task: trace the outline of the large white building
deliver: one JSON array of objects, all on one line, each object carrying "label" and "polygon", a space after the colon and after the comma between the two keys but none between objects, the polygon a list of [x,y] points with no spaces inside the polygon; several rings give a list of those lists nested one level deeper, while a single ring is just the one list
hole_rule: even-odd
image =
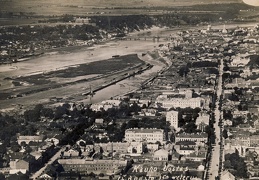
[{"label": "large white building", "polygon": [[207,124],[205,125],[209,125],[210,117],[210,115],[202,112],[200,112],[198,117],[197,118],[195,123],[197,126],[201,124],[202,123]]},{"label": "large white building", "polygon": [[154,142],[152,143],[158,142],[156,141],[163,142],[164,140],[164,131],[161,129],[143,129],[145,128],[138,129],[134,128],[136,129],[127,129],[125,132],[125,141],[130,142],[134,141],[136,142],[140,142],[144,141],[149,142]]},{"label": "large white building", "polygon": [[168,98],[168,97],[164,95],[159,95],[156,100],[156,104],[160,104],[163,108],[169,109],[173,107],[178,108],[176,107],[182,108],[186,108],[188,107],[193,108],[202,107],[202,98]]},{"label": "large white building", "polygon": [[186,141],[191,141],[195,142],[199,145],[201,145],[205,143],[207,143],[208,138],[208,134],[206,133],[189,134],[187,134],[189,133],[179,133],[181,134],[177,134],[175,137],[175,142]]},{"label": "large white building", "polygon": [[128,153],[135,154],[141,154],[143,151],[143,143],[141,142],[131,142],[128,148]]},{"label": "large white building", "polygon": [[106,100],[99,103],[93,104],[92,104],[90,108],[94,111],[100,111],[102,109],[106,111],[109,109],[114,108],[118,108],[121,103],[121,101],[119,100]]},{"label": "large white building", "polygon": [[249,63],[250,59],[250,57],[248,57],[248,54],[239,54],[237,55],[233,58],[231,63],[230,64],[231,67],[243,67]]},{"label": "large white building", "polygon": [[122,169],[126,167],[127,163],[127,161],[121,160],[102,160],[104,159],[96,160],[90,160],[74,158],[70,158],[72,159],[59,159],[58,162],[63,168],[66,172],[68,172],[72,170],[76,172],[83,172],[92,173],[90,172],[99,173],[97,174],[102,173],[106,174],[116,173],[120,172],[120,169]]},{"label": "large white building", "polygon": [[31,142],[43,142],[43,136],[20,136],[22,135],[18,136],[17,141],[20,146],[22,142],[26,142],[24,143],[29,144]]},{"label": "large white building", "polygon": [[170,111],[166,113],[166,121],[170,122],[171,126],[172,128],[173,126],[176,130],[178,127],[178,111]]}]

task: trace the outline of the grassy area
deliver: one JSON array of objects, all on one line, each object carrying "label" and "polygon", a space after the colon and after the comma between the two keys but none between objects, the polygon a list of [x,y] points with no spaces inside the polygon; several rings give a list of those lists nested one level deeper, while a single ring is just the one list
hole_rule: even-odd
[{"label": "grassy area", "polygon": [[30,84],[39,85],[47,84],[51,82],[50,80],[45,79],[44,75],[32,75],[34,76],[30,76],[18,78],[15,80],[19,80],[17,81],[13,81],[12,83],[16,86],[21,86],[21,82],[24,82],[25,81]]},{"label": "grassy area", "polygon": [[5,100],[6,98],[11,96],[11,93],[1,93],[0,91],[0,100]]},{"label": "grassy area", "polygon": [[148,52],[149,55],[154,59],[156,59],[160,57],[157,51],[155,52]]},{"label": "grassy area", "polygon": [[132,55],[128,55],[101,61],[89,63],[90,64],[81,64],[80,66],[76,67],[74,67],[59,71],[51,73],[50,72],[51,77],[54,73],[54,76],[58,77],[67,78],[72,78],[78,76],[96,74],[106,74],[110,72],[115,71],[121,70],[126,68],[135,66],[137,64],[141,63],[142,61],[138,58],[136,54]]}]

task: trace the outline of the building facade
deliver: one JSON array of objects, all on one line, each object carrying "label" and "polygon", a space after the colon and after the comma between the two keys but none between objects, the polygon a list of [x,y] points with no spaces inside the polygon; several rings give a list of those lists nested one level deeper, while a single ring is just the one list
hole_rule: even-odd
[{"label": "building facade", "polygon": [[178,127],[178,112],[176,111],[170,111],[166,113],[166,121],[170,122],[172,128],[173,126],[176,130]]},{"label": "building facade", "polygon": [[22,142],[26,142],[24,143],[29,144],[31,142],[43,142],[43,136],[18,136],[17,141],[20,146]]},{"label": "building facade", "polygon": [[29,172],[29,163],[23,160],[13,160],[15,161],[10,161],[10,169],[9,173],[11,174],[15,174],[19,172],[23,173],[24,174],[28,172]]},{"label": "building facade", "polygon": [[89,173],[94,172],[94,173],[98,172],[107,173],[116,173],[114,172],[121,168],[123,169],[127,164],[127,161],[115,160],[94,160],[90,161],[83,159],[59,159],[58,161],[60,165],[61,164],[65,171],[69,171],[82,172]]},{"label": "building facade", "polygon": [[189,134],[187,133],[179,133],[181,134],[177,134],[175,138],[175,142],[184,141],[190,141],[197,142],[198,145],[202,144],[207,143],[208,138],[208,134],[206,133]]},{"label": "building facade", "polygon": [[161,149],[156,151],[155,151],[153,156],[153,160],[156,161],[168,161],[168,156],[169,154],[167,150]]},{"label": "building facade", "polygon": [[164,95],[160,95],[156,100],[157,105],[158,104],[161,104],[163,108],[169,109],[173,107],[178,108],[176,107],[182,108],[186,108],[188,107],[193,108],[202,107],[202,99],[200,98],[168,98],[168,97]]},{"label": "building facade", "polygon": [[134,141],[137,142],[144,142],[142,141],[150,142],[154,142],[152,143],[158,142],[156,141],[163,142],[164,140],[164,131],[161,129],[146,129],[142,128],[140,129],[127,129],[125,132],[125,141],[130,142]]}]

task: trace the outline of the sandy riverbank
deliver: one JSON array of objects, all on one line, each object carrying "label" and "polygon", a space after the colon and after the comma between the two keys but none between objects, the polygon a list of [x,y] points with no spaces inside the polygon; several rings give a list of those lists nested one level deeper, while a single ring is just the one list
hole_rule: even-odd
[{"label": "sandy riverbank", "polygon": [[[0,90],[4,90],[7,89],[11,91],[17,88],[13,86],[12,81],[4,78],[11,77],[28,76],[33,74],[46,73],[44,72],[54,71],[72,66],[98,61],[111,58],[114,55],[125,55],[134,53],[141,57],[143,53],[154,50],[162,41],[158,42],[153,42],[152,37],[148,40],[133,41],[125,40],[115,40],[100,44],[95,45],[92,47],[80,47],[76,50],[75,47],[70,48],[73,50],[66,49],[65,51],[57,51],[56,53],[52,53],[46,54],[40,57],[36,57],[29,60],[17,63],[10,65],[0,65],[0,79],[1,83]],[[71,97],[73,98],[71,99],[78,100],[85,97],[80,97],[77,99],[78,95],[79,94],[89,87],[89,83],[82,83],[66,87],[62,87],[57,89],[51,89],[41,92],[18,98],[2,100],[1,103],[2,104],[0,108],[3,109],[12,107],[11,109],[17,108],[18,104],[26,106],[30,104],[44,103],[48,103],[50,97],[56,96],[64,99],[68,99]],[[108,77],[107,79],[95,81],[92,85],[98,85],[110,80]],[[139,31],[131,34],[132,35],[140,34],[146,31]],[[152,28],[156,34],[159,30],[159,28]],[[120,92],[124,93],[124,90],[121,90]]]}]

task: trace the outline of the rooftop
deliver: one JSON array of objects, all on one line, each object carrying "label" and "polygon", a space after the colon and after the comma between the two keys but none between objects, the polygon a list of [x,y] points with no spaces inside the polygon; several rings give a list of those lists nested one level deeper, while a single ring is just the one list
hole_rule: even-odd
[{"label": "rooftop", "polygon": [[155,129],[157,128],[150,129],[146,129],[142,128],[140,129],[137,128],[133,129],[128,129],[124,132],[128,132],[141,133],[163,133],[163,130],[161,129]]},{"label": "rooftop", "polygon": [[43,140],[43,137],[41,136],[19,136],[18,139],[21,140]]},{"label": "rooftop", "polygon": [[183,133],[179,133],[181,134],[177,134],[176,137],[187,138],[207,138],[208,136],[208,134],[206,133],[201,133],[193,134]]},{"label": "rooftop", "polygon": [[178,141],[180,142],[176,142],[175,145],[184,145],[182,146],[191,145],[196,145],[196,143],[192,141]]},{"label": "rooftop", "polygon": [[168,155],[168,151],[164,149],[161,149],[156,151],[155,150],[154,155],[158,156],[163,155],[163,156]]},{"label": "rooftop", "polygon": [[125,161],[117,160],[95,160],[91,161],[83,159],[59,159],[58,161],[59,163],[64,165],[65,164],[71,165],[72,164],[90,164],[94,165],[101,164],[119,164],[126,165],[127,163],[126,159]]}]

